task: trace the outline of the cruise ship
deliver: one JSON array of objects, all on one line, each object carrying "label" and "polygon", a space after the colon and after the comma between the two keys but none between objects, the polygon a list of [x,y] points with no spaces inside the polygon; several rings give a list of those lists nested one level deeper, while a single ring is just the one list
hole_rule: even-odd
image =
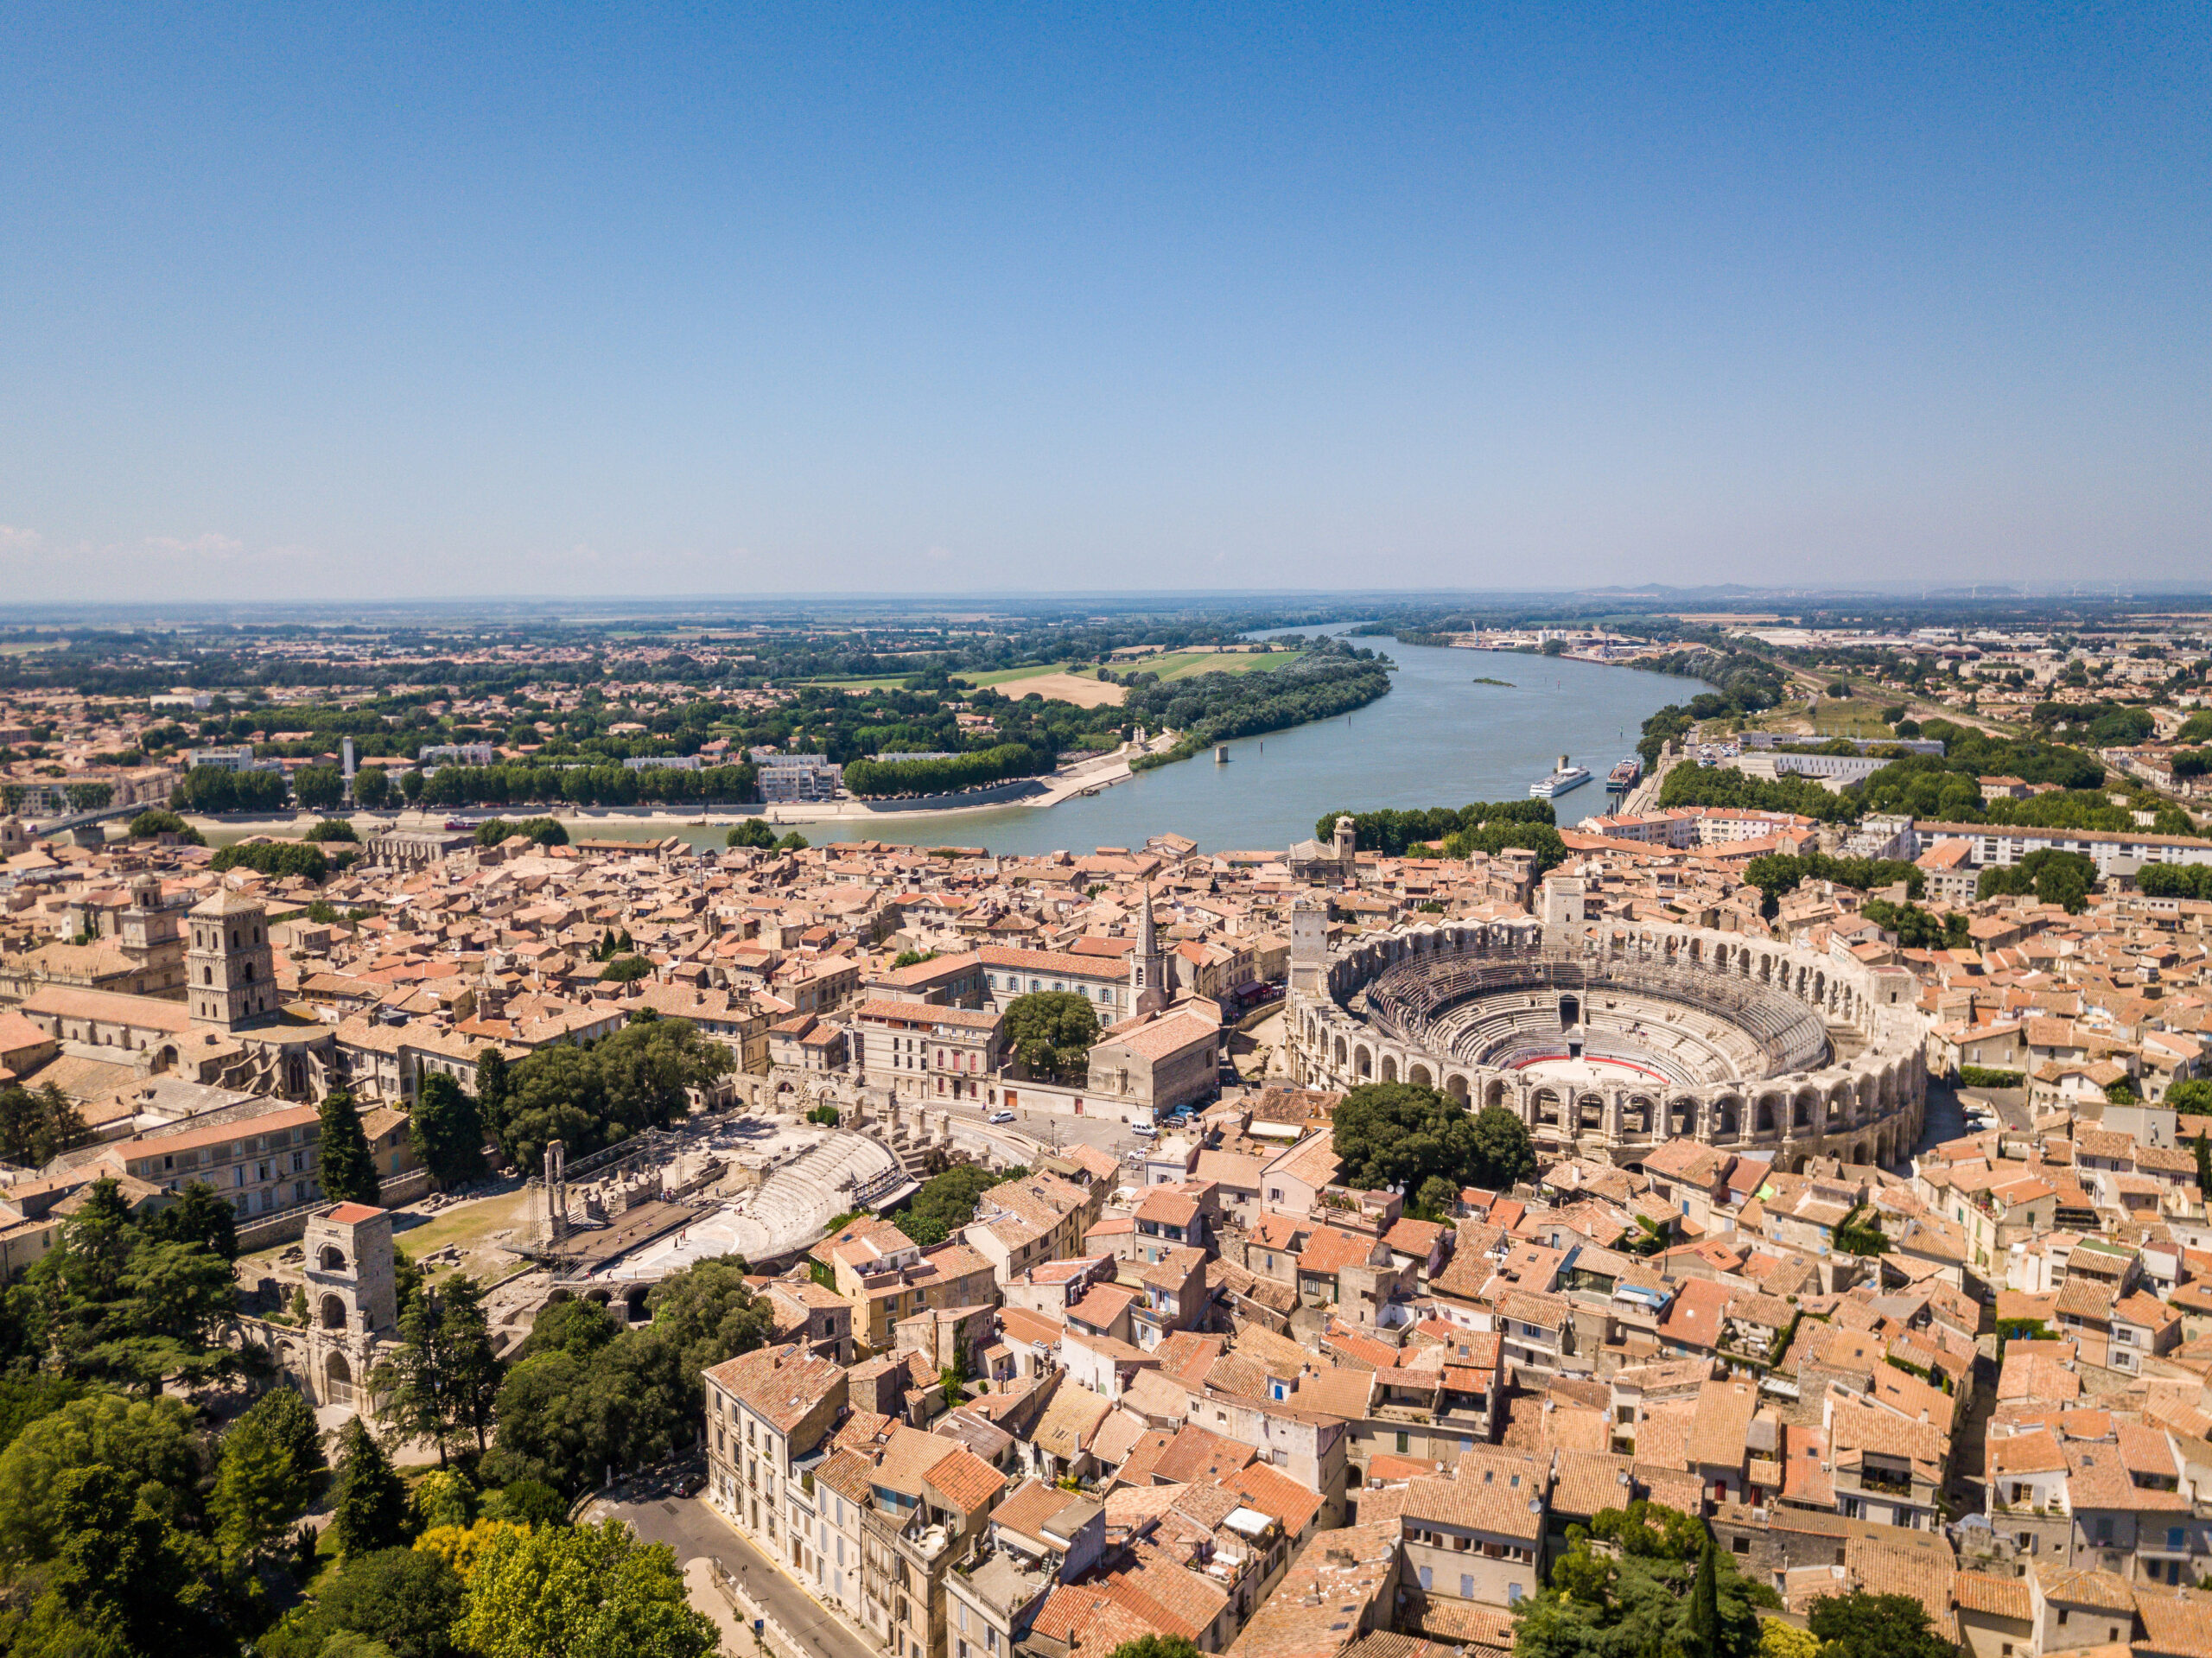
[{"label": "cruise ship", "polygon": [[1589,781],[1592,774],[1587,768],[1571,765],[1567,755],[1562,754],[1559,757],[1557,768],[1551,775],[1529,785],[1530,797],[1539,798],[1551,798],[1565,793]]}]

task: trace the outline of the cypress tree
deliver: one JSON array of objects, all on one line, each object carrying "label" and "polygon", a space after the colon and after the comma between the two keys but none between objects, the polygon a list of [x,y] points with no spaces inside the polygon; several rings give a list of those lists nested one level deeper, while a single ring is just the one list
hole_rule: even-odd
[{"label": "cypress tree", "polygon": [[507,1064],[503,1053],[495,1046],[486,1046],[477,1055],[476,1096],[480,1124],[487,1134],[496,1138],[504,1125],[505,1110],[511,1086]]},{"label": "cypress tree", "polygon": [[2205,1130],[2201,1129],[2193,1143],[2196,1162],[2196,1179],[2201,1193],[2212,1197],[2212,1141],[2209,1141]]},{"label": "cypress tree", "polygon": [[1687,1614],[1688,1626],[1685,1642],[1686,1658],[1719,1658],[1719,1612],[1718,1602],[1718,1553],[1709,1530],[1700,1554],[1699,1565]]},{"label": "cypress tree", "polygon": [[347,1558],[401,1545],[407,1504],[405,1490],[384,1451],[358,1415],[347,1423],[340,1436],[341,1461],[336,1483],[333,1524],[342,1553]]},{"label": "cypress tree", "polygon": [[320,1108],[321,1132],[318,1177],[327,1199],[378,1205],[380,1199],[379,1181],[355,1103],[348,1091],[339,1089],[327,1096]]}]

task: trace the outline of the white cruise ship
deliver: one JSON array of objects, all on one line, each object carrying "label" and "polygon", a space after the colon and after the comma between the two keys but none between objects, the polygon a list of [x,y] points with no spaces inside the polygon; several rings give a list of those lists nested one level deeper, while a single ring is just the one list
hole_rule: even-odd
[{"label": "white cruise ship", "polygon": [[1530,797],[1539,798],[1553,798],[1590,781],[1592,774],[1586,767],[1571,765],[1567,755],[1560,754],[1555,771],[1551,775],[1529,785]]}]

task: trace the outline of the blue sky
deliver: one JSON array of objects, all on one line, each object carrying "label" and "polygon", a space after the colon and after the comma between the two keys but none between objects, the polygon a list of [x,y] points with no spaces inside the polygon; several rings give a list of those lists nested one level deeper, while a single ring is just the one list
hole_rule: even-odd
[{"label": "blue sky", "polygon": [[166,7],[26,4],[0,10],[0,598],[56,599],[1638,583],[2212,579],[2212,12],[2200,6],[1160,7]]}]

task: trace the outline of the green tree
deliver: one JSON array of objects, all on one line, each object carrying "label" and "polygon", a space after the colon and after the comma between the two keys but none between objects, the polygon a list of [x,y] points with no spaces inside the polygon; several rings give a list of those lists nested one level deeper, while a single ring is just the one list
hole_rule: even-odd
[{"label": "green tree", "polygon": [[1517,1115],[1502,1107],[1491,1106],[1475,1114],[1472,1120],[1474,1185],[1485,1189],[1502,1190],[1534,1177],[1537,1166],[1533,1145],[1526,1126]]},{"label": "green tree", "polygon": [[141,1224],[145,1234],[156,1239],[186,1243],[196,1243],[226,1260],[235,1260],[238,1253],[235,1210],[206,1181],[194,1180],[186,1185],[177,1202],[150,1215]]},{"label": "green tree", "polygon": [[[1692,1658],[1757,1658],[1761,1638],[1758,1607],[1781,1604],[1774,1591],[1741,1578],[1730,1558],[1710,1547],[1701,1521],[1641,1502],[1630,1512],[1608,1509],[1593,1519],[1591,1537],[1572,1529],[1570,1547],[1554,1564],[1550,1585],[1517,1607],[1515,1658],[1638,1658],[1646,1654]],[[1611,1558],[1592,1547],[1592,1538],[1618,1541],[1621,1553]],[[1700,1584],[1710,1573],[1709,1591]]]},{"label": "green tree", "polygon": [[495,1128],[511,1159],[524,1169],[537,1166],[550,1140],[564,1140],[572,1156],[582,1155],[689,1113],[690,1090],[705,1087],[730,1070],[734,1063],[727,1048],[705,1039],[688,1020],[667,1019],[630,1025],[588,1049],[562,1044],[539,1050],[508,1070],[507,1096]]},{"label": "green tree", "polygon": [[334,1490],[334,1512],[332,1524],[341,1553],[348,1558],[400,1544],[407,1510],[406,1491],[384,1450],[358,1415],[346,1424],[340,1437],[340,1460]]},{"label": "green tree", "polygon": [[388,1547],[347,1558],[332,1581],[320,1593],[318,1609],[322,1622],[332,1629],[351,1631],[382,1643],[397,1658],[440,1658],[454,1649],[453,1629],[464,1605],[463,1582],[450,1564],[434,1553],[404,1547]]},{"label": "green tree", "polygon": [[1817,1658],[1820,1643],[1808,1630],[1801,1629],[1778,1618],[1762,1618],[1759,1648],[1760,1658]]},{"label": "green tree", "polygon": [[480,1049],[476,1057],[476,1097],[480,1121],[486,1132],[497,1138],[508,1106],[511,1086],[508,1066],[504,1052],[494,1045]]},{"label": "green tree", "polygon": [[1705,1540],[1689,1600],[1687,1630],[1686,1650],[1695,1655],[1717,1653],[1720,1644],[1717,1548],[1709,1534]]},{"label": "green tree", "polygon": [[474,1490],[461,1473],[449,1470],[435,1470],[423,1476],[415,1483],[410,1500],[416,1525],[424,1532],[442,1527],[465,1528],[472,1523],[475,1504]]},{"label": "green tree", "polygon": [[303,838],[308,841],[320,843],[327,842],[359,843],[359,836],[351,823],[344,818],[325,818],[311,827]]},{"label": "green tree", "polygon": [[1418,1196],[1431,1179],[1447,1182],[1453,1192],[1469,1185],[1503,1187],[1534,1173],[1534,1154],[1524,1128],[1512,1114],[1496,1108],[1471,1116],[1461,1103],[1424,1084],[1390,1083],[1363,1084],[1351,1090],[1334,1112],[1335,1147],[1347,1186],[1371,1190],[1403,1189]]},{"label": "green tree", "polygon": [[2087,896],[2097,886],[2098,878],[2094,861],[2083,854],[2044,848],[2028,854],[2016,865],[1986,867],[1977,880],[1976,898],[1982,900],[1994,896],[2032,894],[2039,902],[2063,906],[2070,913],[2079,913],[2087,907]]},{"label": "green tree", "polygon": [[913,1242],[927,1247],[944,1242],[973,1220],[980,1196],[991,1187],[1027,1174],[1025,1167],[995,1172],[977,1165],[963,1165],[945,1171],[925,1182],[898,1220],[899,1227]]},{"label": "green tree", "polygon": [[617,957],[606,964],[601,975],[602,982],[627,983],[652,977],[656,970],[653,962],[648,957],[634,955]]},{"label": "green tree", "polygon": [[324,1196],[330,1200],[381,1206],[380,1183],[356,1105],[349,1091],[334,1089],[318,1109],[321,1126],[317,1175]]},{"label": "green tree", "polygon": [[219,848],[210,860],[209,867],[219,873],[238,867],[249,868],[273,879],[302,878],[318,885],[328,878],[332,866],[320,847],[300,841],[239,842]]},{"label": "green tree", "polygon": [[1201,1658],[1200,1649],[1186,1638],[1176,1636],[1151,1634],[1122,1643],[1113,1650],[1109,1658]]},{"label": "green tree", "polygon": [[200,1470],[188,1412],[175,1399],[135,1400],[105,1390],[75,1400],[27,1427],[0,1457],[0,1555],[19,1564],[52,1559],[64,1538],[62,1477],[70,1471],[95,1465],[112,1470],[129,1490],[151,1502],[162,1519],[174,1521],[188,1517]]},{"label": "green tree", "polygon": [[444,1467],[448,1440],[456,1433],[473,1431],[482,1451],[499,1384],[499,1368],[476,1286],[467,1274],[456,1274],[417,1295],[398,1318],[399,1342],[392,1358],[378,1371],[378,1383],[385,1396],[381,1420],[408,1435],[432,1439]]},{"label": "green tree", "polygon": [[749,817],[728,830],[726,836],[726,846],[767,849],[774,847],[776,837],[773,831],[762,818]]},{"label": "green tree", "polygon": [[383,766],[369,766],[358,771],[354,782],[355,804],[363,810],[373,811],[385,810],[390,804],[391,791],[390,778]]},{"label": "green tree", "polygon": [[93,1136],[75,1104],[51,1081],[34,1091],[12,1083],[0,1088],[0,1157],[29,1166],[40,1166],[60,1153],[89,1143]]},{"label": "green tree", "polygon": [[204,835],[176,813],[159,809],[152,809],[135,816],[129,825],[128,835],[132,839],[154,839],[164,834],[174,835],[181,844],[205,845]]},{"label": "green tree", "polygon": [[477,1105],[451,1076],[439,1070],[423,1075],[410,1118],[410,1141],[417,1157],[443,1187],[450,1189],[478,1178],[483,1172],[484,1124]]},{"label": "green tree", "polygon": [[318,1444],[313,1463],[302,1459],[296,1430],[279,1399],[299,1399],[289,1388],[272,1391],[242,1415],[223,1438],[215,1486],[208,1505],[217,1541],[226,1560],[244,1564],[286,1535],[292,1521],[312,1501],[321,1457]]},{"label": "green tree", "polygon": [[458,1642],[481,1658],[710,1658],[720,1640],[712,1621],[690,1608],[673,1553],[664,1545],[643,1545],[627,1527],[612,1519],[595,1525],[502,1534],[485,1547],[468,1581],[462,1614],[454,1629]]},{"label": "green tree", "polygon": [[150,1236],[132,1221],[111,1178],[94,1182],[77,1215],[64,1226],[59,1243],[25,1274],[25,1304],[34,1305],[49,1345],[50,1357],[67,1374],[156,1392],[166,1379],[208,1379],[236,1367],[237,1356],[216,1339],[222,1320],[237,1309],[236,1285],[227,1261],[198,1242],[171,1241]]},{"label": "green tree", "polygon": [[299,804],[305,810],[323,812],[334,810],[343,803],[344,782],[342,772],[336,765],[314,765],[301,768],[293,777],[294,792]]},{"label": "green tree", "polygon": [[1098,1039],[1100,1030],[1095,1005],[1086,997],[1070,992],[1033,992],[1016,998],[1006,1007],[1004,1029],[1007,1043],[1033,1077],[1071,1085],[1086,1077],[1088,1051]]},{"label": "green tree", "polygon": [[658,1282],[648,1293],[645,1303],[652,1318],[647,1334],[675,1349],[678,1373],[685,1387],[683,1408],[687,1415],[704,1407],[701,1371],[766,1344],[773,1334],[773,1315],[767,1300],[751,1293],[743,1281],[749,1267],[741,1256],[705,1258]]},{"label": "green tree", "polygon": [[1807,1615],[1810,1634],[1820,1642],[1819,1658],[1956,1658],[1956,1648],[1930,1625],[1925,1607],[1913,1597],[1897,1594],[1875,1594],[1864,1591],[1824,1597],[1813,1602]]},{"label": "green tree", "polygon": [[237,1648],[219,1621],[211,1561],[139,1495],[135,1498],[127,1478],[113,1467],[98,1464],[64,1471],[54,1489],[60,1550],[45,1576],[46,1587],[12,1644],[18,1658],[130,1658],[159,1653],[164,1658],[210,1658]]}]

